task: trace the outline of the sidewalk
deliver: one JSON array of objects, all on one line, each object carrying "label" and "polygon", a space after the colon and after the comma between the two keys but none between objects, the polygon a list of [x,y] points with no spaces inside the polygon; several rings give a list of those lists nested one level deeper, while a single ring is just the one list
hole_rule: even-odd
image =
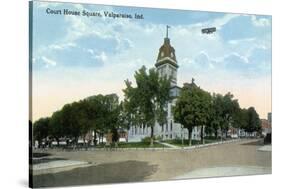
[{"label": "sidewalk", "polygon": [[185,174],[180,176],[175,177],[174,179],[183,179],[202,178],[214,177],[233,176],[249,175],[266,174],[271,174],[272,172],[271,167],[250,166],[238,166],[232,167],[229,166],[225,167],[214,167],[206,168],[196,169]]},{"label": "sidewalk", "polygon": [[158,141],[154,141],[157,143],[161,144],[170,148],[176,149],[180,149],[181,147],[174,145],[162,142]]},{"label": "sidewalk", "polygon": [[33,171],[33,175],[34,175],[59,172],[65,170],[70,170],[74,168],[81,167],[83,167],[91,165],[89,162],[83,161],[70,160],[65,158],[55,157],[57,156],[52,156],[50,157],[43,157],[33,158],[32,160],[33,162],[31,168]]},{"label": "sidewalk", "polygon": [[266,145],[261,147],[257,150],[260,151],[271,152],[272,150],[272,146],[270,145]]},{"label": "sidewalk", "polygon": [[[161,144],[166,147],[140,147],[122,148],[93,148],[95,147],[86,149],[88,150],[82,149],[76,150],[79,151],[140,151],[144,150],[149,151],[161,151],[180,150],[190,150],[202,148],[224,144],[231,143],[246,141],[255,141],[259,139],[232,139],[234,140],[221,141],[212,143],[195,145],[191,146],[187,146],[181,147],[183,146],[178,146],[170,144],[164,142],[156,141],[154,142],[157,143]],[[60,151],[62,150],[54,149],[49,150],[52,151]]]}]

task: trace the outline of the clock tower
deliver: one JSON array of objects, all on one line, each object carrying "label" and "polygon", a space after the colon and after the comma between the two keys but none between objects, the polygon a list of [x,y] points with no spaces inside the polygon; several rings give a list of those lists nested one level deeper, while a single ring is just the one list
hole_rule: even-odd
[{"label": "clock tower", "polygon": [[168,30],[170,27],[171,26],[167,26],[166,31],[166,36],[164,39],[164,44],[160,47],[157,59],[155,66],[161,78],[162,77],[171,77],[171,86],[176,86],[177,84],[177,70],[179,66],[178,67],[177,62],[175,54],[175,49],[171,46],[170,41],[170,40],[168,37]]}]

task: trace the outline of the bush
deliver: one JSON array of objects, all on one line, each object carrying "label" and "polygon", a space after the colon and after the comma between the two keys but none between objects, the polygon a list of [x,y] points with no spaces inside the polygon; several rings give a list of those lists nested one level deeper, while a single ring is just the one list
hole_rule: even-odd
[{"label": "bush", "polygon": [[[156,138],[156,140],[161,141],[162,141],[162,138],[159,134]],[[155,137],[154,136],[154,138],[155,138]]]},{"label": "bush", "polygon": [[207,140],[216,140],[219,139],[214,136],[205,136],[204,138]]},{"label": "bush", "polygon": [[[141,138],[141,142],[146,143],[150,143],[151,137],[146,137],[142,139]],[[155,141],[155,136],[153,137],[154,139]]]}]

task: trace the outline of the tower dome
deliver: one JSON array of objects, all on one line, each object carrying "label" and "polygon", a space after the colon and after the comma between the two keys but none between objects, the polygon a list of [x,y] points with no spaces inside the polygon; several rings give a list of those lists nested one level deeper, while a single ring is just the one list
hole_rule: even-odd
[{"label": "tower dome", "polygon": [[158,72],[161,77],[166,77],[171,78],[171,84],[172,86],[176,86],[177,84],[177,70],[179,66],[178,66],[176,57],[175,53],[175,49],[171,46],[170,41],[170,40],[168,37],[168,30],[169,26],[167,26],[167,31],[166,36],[164,39],[164,43],[159,49],[158,56],[156,61],[155,66]]},{"label": "tower dome", "polygon": [[171,40],[167,37],[165,38],[164,39],[164,44],[160,47],[158,55],[156,64],[160,63],[166,60],[170,60],[173,65],[174,63],[176,67],[178,67],[175,53],[175,49],[171,46],[170,41]]}]

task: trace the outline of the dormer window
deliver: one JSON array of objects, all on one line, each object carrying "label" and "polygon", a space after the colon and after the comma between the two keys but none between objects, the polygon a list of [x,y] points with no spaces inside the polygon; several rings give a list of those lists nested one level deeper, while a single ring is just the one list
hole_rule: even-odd
[{"label": "dormer window", "polygon": [[173,58],[174,57],[174,53],[172,51],[171,53],[171,57]]},{"label": "dormer window", "polygon": [[164,57],[164,52],[162,50],[161,55],[161,57]]}]

